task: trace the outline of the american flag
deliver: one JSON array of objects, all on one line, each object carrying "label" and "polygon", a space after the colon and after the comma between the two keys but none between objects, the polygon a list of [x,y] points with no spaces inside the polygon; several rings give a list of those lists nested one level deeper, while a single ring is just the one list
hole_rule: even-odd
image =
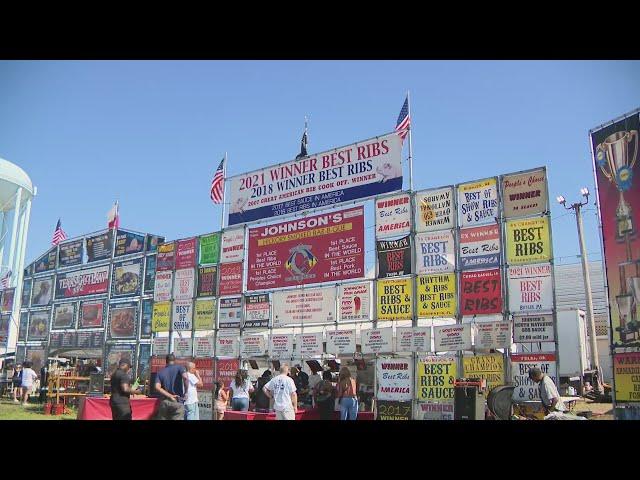
[{"label": "american flag", "polygon": [[53,246],[57,245],[62,241],[66,240],[67,236],[61,226],[61,220],[59,219],[56,226],[52,239],[52,244]]},{"label": "american flag", "polygon": [[0,288],[3,289],[7,288],[9,285],[9,280],[12,274],[12,270],[8,270],[5,274],[0,281]]},{"label": "american flag", "polygon": [[408,96],[407,96],[398,117],[397,124],[395,130],[403,141],[408,133],[408,129],[410,126],[410,121],[409,111]]},{"label": "american flag", "polygon": [[211,200],[216,204],[220,204],[223,202],[224,182],[224,157],[220,163],[215,173],[211,184],[210,195]]}]

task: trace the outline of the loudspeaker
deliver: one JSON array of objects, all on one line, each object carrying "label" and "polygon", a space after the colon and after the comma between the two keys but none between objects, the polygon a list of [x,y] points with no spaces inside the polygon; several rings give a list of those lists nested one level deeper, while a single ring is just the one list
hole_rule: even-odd
[{"label": "loudspeaker", "polygon": [[454,389],[454,420],[485,420],[485,401],[484,396],[478,393],[478,388],[473,386],[456,386]]}]

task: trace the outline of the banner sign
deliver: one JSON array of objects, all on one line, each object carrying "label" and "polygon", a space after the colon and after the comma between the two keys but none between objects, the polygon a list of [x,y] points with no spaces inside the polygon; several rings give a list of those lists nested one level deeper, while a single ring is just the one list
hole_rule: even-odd
[{"label": "banner sign", "polygon": [[153,356],[164,356],[169,354],[169,337],[155,337],[152,342],[153,346]]},{"label": "banner sign", "polygon": [[105,360],[103,364],[104,366],[105,377],[108,378],[116,371],[121,360],[126,359],[130,365],[135,365],[135,360],[136,344],[107,344],[105,347]]},{"label": "banner sign", "polygon": [[230,384],[239,368],[239,359],[225,359],[223,360],[216,360],[216,378],[222,379],[225,388],[229,388]]},{"label": "banner sign", "polygon": [[[98,267],[63,273],[59,273],[57,276],[55,297],[58,299],[63,299],[82,296],[101,294],[107,293],[109,284],[109,265],[106,265]],[[34,280],[34,293],[39,292],[39,279]],[[35,296],[33,305],[37,305]]]},{"label": "banner sign", "polygon": [[536,367],[541,369],[543,373],[549,376],[557,386],[558,380],[556,372],[556,355],[553,353],[530,353],[528,354],[511,354],[511,366],[512,382],[515,387],[512,398],[517,401],[527,401],[540,400],[538,384],[534,382],[529,378],[528,373],[529,369]]},{"label": "banner sign", "polygon": [[172,329],[175,330],[192,330],[192,325],[193,305],[192,300],[177,300],[173,302]]},{"label": "banner sign", "polygon": [[495,178],[490,178],[484,180],[458,185],[458,214],[461,227],[481,225],[480,224],[494,223],[499,215],[499,207],[497,187],[497,183]]},{"label": "banner sign", "polygon": [[553,315],[549,314],[545,315],[541,315],[523,316],[513,315],[514,331],[514,343],[518,343],[555,342],[554,326]]},{"label": "banner sign", "polygon": [[376,420],[391,420],[406,421],[412,419],[411,408],[412,403],[409,401],[406,402],[378,400],[376,404]]},{"label": "banner sign", "polygon": [[322,332],[315,332],[317,333],[299,334],[295,334],[296,355],[306,358],[323,355],[323,344],[324,338]]},{"label": "banner sign", "polygon": [[60,268],[82,264],[84,247],[84,239],[75,241],[59,245],[59,258],[58,265]]},{"label": "banner sign", "polygon": [[253,295],[245,296],[245,315],[243,328],[269,328],[270,310],[269,294],[262,294],[260,295]]},{"label": "banner sign", "polygon": [[143,252],[145,245],[145,235],[141,235],[126,231],[118,230],[116,238],[115,257]]},{"label": "banner sign", "polygon": [[634,309],[640,309],[640,280],[637,266],[640,259],[640,165],[639,151],[640,113],[635,111],[602,128],[591,130],[590,135],[593,157],[593,165],[598,194],[599,216],[602,228],[603,255],[610,308],[612,338],[611,343],[613,347],[637,347],[639,334],[638,315],[633,316]]},{"label": "banner sign", "polygon": [[417,385],[417,401],[454,400],[454,382],[457,376],[457,362],[456,358],[440,356],[430,356],[418,359],[416,367]]},{"label": "banner sign", "polygon": [[[62,341],[64,334],[63,332],[51,332],[49,339],[49,350],[51,351],[58,348],[62,347]],[[2,315],[0,318],[0,346],[2,346],[3,340],[3,332],[1,328],[2,322],[7,315]]]},{"label": "banner sign", "polygon": [[244,227],[224,231],[222,234],[220,258],[220,263],[236,262],[240,262],[244,260],[244,244],[245,232]]},{"label": "banner sign", "polygon": [[88,300],[80,303],[80,315],[78,325],[78,329],[89,328],[103,328],[104,324],[106,304],[106,300]]},{"label": "banner sign", "polygon": [[240,328],[242,317],[242,297],[233,297],[229,298],[220,298],[219,304],[219,323],[218,328],[222,329],[233,328]]},{"label": "banner sign", "polygon": [[243,275],[243,262],[238,262],[236,263],[232,263],[222,264],[219,266],[220,270],[219,296],[239,294],[242,293]]},{"label": "banner sign", "polygon": [[149,379],[150,375],[150,364],[151,348],[151,344],[147,343],[139,344],[138,361],[136,372],[137,378],[145,381]]},{"label": "banner sign", "polygon": [[418,402],[416,405],[416,411],[414,419],[417,420],[429,421],[434,420],[440,421],[442,420],[446,421],[450,420],[454,420],[454,402],[448,402],[437,403],[427,402]]},{"label": "banner sign", "polygon": [[336,355],[334,356],[348,355],[356,352],[356,333],[355,329],[343,329],[339,330],[327,330],[327,352]]},{"label": "banner sign", "polygon": [[[31,305],[32,307],[39,306],[45,306],[50,305],[53,297],[54,289],[54,278],[52,275],[51,277],[39,278],[34,279],[33,283],[32,300]],[[108,266],[106,266],[107,276],[106,284],[108,285]],[[60,274],[61,278],[66,278],[66,274]]]},{"label": "banner sign", "polygon": [[233,335],[222,335],[218,334],[216,341],[216,357],[239,357],[239,340],[238,336]]},{"label": "banner sign", "polygon": [[461,273],[461,315],[484,315],[502,312],[502,285],[500,269],[492,269],[490,270],[470,271]]},{"label": "banner sign", "polygon": [[529,263],[546,262],[551,260],[551,247],[549,231],[549,217],[542,217],[522,220],[511,220],[506,222],[507,262],[510,265],[520,265]]},{"label": "banner sign", "polygon": [[9,331],[11,322],[11,314],[4,314],[0,316],[0,348],[7,348],[8,342]]},{"label": "banner sign", "polygon": [[377,199],[375,203],[375,217],[376,231],[375,238],[381,238],[387,236],[393,236],[408,235],[411,230],[411,197],[407,194],[400,194],[394,196]]},{"label": "banner sign", "polygon": [[364,283],[346,284],[340,284],[338,288],[338,294],[340,301],[340,322],[351,321],[365,321],[370,319],[371,311],[371,282],[362,282]]},{"label": "banner sign", "polygon": [[509,311],[513,313],[525,313],[530,312],[534,313],[542,311],[550,311],[553,307],[553,290],[551,264],[534,264],[536,265],[516,266],[508,266],[509,307]]},{"label": "banner sign", "polygon": [[288,359],[292,357],[293,353],[293,344],[294,336],[291,334],[272,334],[270,337],[269,354],[272,359],[280,359],[278,358]]},{"label": "banner sign", "polygon": [[170,301],[172,293],[173,277],[173,271],[157,271],[155,276],[154,297],[154,302],[161,302]]},{"label": "banner sign", "polygon": [[55,334],[60,336],[59,340],[55,341],[60,347],[65,348],[71,348],[76,347],[77,343],[77,337],[75,332],[66,332],[57,334]]},{"label": "banner sign", "polygon": [[27,308],[30,306],[30,302],[32,285],[32,279],[24,279],[23,283],[22,296],[21,308]]},{"label": "banner sign", "polygon": [[508,349],[511,345],[511,332],[510,323],[508,322],[481,322],[476,324],[475,349]]},{"label": "banner sign", "polygon": [[198,276],[197,297],[202,297],[217,296],[217,278],[218,266],[212,266],[198,267]]},{"label": "banner sign", "polygon": [[455,270],[456,262],[456,255],[454,237],[452,231],[442,231],[440,232],[434,232],[415,234],[416,271],[417,274],[426,274],[452,272]]},{"label": "banner sign", "polygon": [[396,327],[395,352],[431,352],[431,327]]},{"label": "banner sign", "polygon": [[94,236],[86,238],[86,241],[88,262],[91,262],[101,260],[110,259],[112,255],[113,245],[113,231],[109,230],[108,232]]},{"label": "banner sign", "polygon": [[361,331],[361,346],[363,354],[378,353],[393,353],[393,328],[382,328],[380,329],[370,329]]},{"label": "banner sign", "polygon": [[210,234],[199,237],[199,265],[211,264],[215,264],[219,263],[220,257],[220,232]]},{"label": "banner sign", "polygon": [[260,357],[265,355],[266,348],[264,335],[246,335],[241,338],[240,350],[241,357],[245,358],[249,357]]},{"label": "banner sign", "polygon": [[196,266],[197,246],[197,238],[193,238],[180,240],[177,241],[176,249],[175,268],[177,270],[190,268],[194,268]]},{"label": "banner sign", "polygon": [[152,332],[153,301],[152,299],[143,299],[141,305],[142,310],[141,315],[140,338],[145,339],[151,338]]},{"label": "banner sign", "polygon": [[280,290],[273,292],[273,327],[275,328],[293,324],[335,323],[336,295],[336,291],[334,287],[328,287],[326,288],[304,289],[298,289],[282,291]]},{"label": "banner sign", "polygon": [[255,290],[293,286],[330,281],[336,281],[363,277],[365,273],[364,208],[359,207],[292,220],[272,225],[258,227],[249,229],[248,270],[247,290]]},{"label": "banner sign", "polygon": [[136,296],[140,295],[142,288],[142,280],[143,258],[120,262],[113,264],[111,288],[111,298],[130,296]]},{"label": "banner sign", "polygon": [[613,359],[613,363],[615,391],[615,395],[616,403],[633,402],[640,403],[640,352],[634,352],[632,353],[626,353],[614,354]]},{"label": "banner sign", "polygon": [[438,230],[450,229],[455,227],[455,209],[453,203],[453,187],[447,187],[442,189],[430,190],[416,193],[415,198],[416,206],[414,220],[415,228],[416,232],[424,232]]},{"label": "banner sign", "polygon": [[[209,416],[212,412],[212,400],[211,396],[213,393],[215,379],[214,372],[214,358],[196,358],[194,361],[196,369],[199,371],[202,379],[203,386],[198,389],[199,405],[202,412],[202,406],[200,403],[200,397],[204,395],[209,395],[209,398],[205,400],[207,409],[209,410]],[[201,420],[207,419],[201,416]],[[209,417],[210,421],[213,418]]]},{"label": "banner sign", "polygon": [[[18,334],[18,342],[25,342],[27,337],[28,324],[29,314],[28,312],[22,312],[20,315]],[[7,327],[6,335],[8,336],[9,323],[7,323],[6,329]],[[10,322],[10,316],[8,320]]]},{"label": "banner sign", "polygon": [[212,330],[215,328],[216,312],[216,303],[215,299],[198,299],[195,301],[194,312],[194,327],[196,331],[201,330]]},{"label": "banner sign", "polygon": [[13,309],[15,293],[16,288],[7,288],[0,292],[2,299],[0,305],[0,311],[5,312],[11,312]]},{"label": "banner sign", "polygon": [[198,407],[199,411],[198,420],[209,421],[213,420],[213,392],[204,390],[198,390]]},{"label": "banner sign", "polygon": [[191,338],[174,338],[174,350],[173,352],[176,357],[192,357],[193,347],[193,343]]},{"label": "banner sign", "polygon": [[395,132],[380,137],[252,172],[230,179],[230,202],[229,225],[269,218],[332,205],[400,190],[402,186],[402,141]]},{"label": "banner sign", "polygon": [[51,249],[38,259],[34,263],[34,273],[40,273],[55,269],[56,265],[57,247],[52,247]]},{"label": "banner sign", "polygon": [[463,376],[466,378],[480,378],[486,380],[487,388],[487,392],[496,387],[505,384],[504,361],[502,354],[486,354],[488,355],[467,356],[463,357]]},{"label": "banner sign", "polygon": [[175,279],[173,285],[173,300],[189,300],[193,298],[195,285],[195,270],[192,268],[186,268],[175,271]]},{"label": "banner sign", "polygon": [[461,266],[463,269],[474,268],[485,268],[498,267],[500,263],[501,250],[500,243],[500,227],[497,225],[488,225],[484,226],[474,227],[460,230],[460,256]]},{"label": "banner sign", "polygon": [[376,361],[376,370],[377,386],[376,399],[390,401],[406,401],[410,403],[413,398],[413,380],[411,360],[397,359],[384,359],[378,358]]},{"label": "banner sign", "polygon": [[68,329],[75,328],[76,304],[75,302],[68,302],[70,303],[56,304],[53,307],[53,322],[52,329]]},{"label": "banner sign", "polygon": [[378,278],[387,278],[411,274],[411,246],[410,235],[398,240],[386,240],[376,241],[376,248],[378,259]]},{"label": "banner sign", "polygon": [[144,294],[150,294],[154,293],[155,282],[156,268],[156,256],[152,255],[145,258],[145,269],[144,288],[143,290]]},{"label": "banner sign", "polygon": [[136,338],[138,319],[138,302],[124,302],[126,303],[110,304],[109,309],[109,339],[123,339]]},{"label": "banner sign", "polygon": [[157,261],[156,270],[159,271],[173,270],[175,262],[175,249],[176,245],[174,241],[169,243],[158,245]]},{"label": "banner sign", "polygon": [[418,317],[425,318],[448,318],[455,317],[457,306],[457,285],[455,273],[444,273],[433,275],[422,275],[417,277],[417,281],[416,290],[418,298]]},{"label": "banner sign", "polygon": [[410,277],[405,279],[377,280],[377,320],[410,320],[412,317],[412,286]]},{"label": "banner sign", "polygon": [[528,215],[541,214],[547,210],[547,181],[545,168],[531,172],[511,175],[506,175],[502,178],[504,213],[504,218],[510,218]]},{"label": "banner sign", "polygon": [[435,352],[443,352],[465,350],[472,350],[471,331],[471,324],[459,324],[455,325],[433,326],[435,344]]},{"label": "banner sign", "polygon": [[152,325],[152,332],[167,332],[170,330],[171,310],[171,302],[154,302],[153,308]]},{"label": "banner sign", "polygon": [[159,244],[163,243],[165,241],[165,237],[153,235],[147,235],[146,240],[146,251],[150,253],[152,252],[156,252]]}]

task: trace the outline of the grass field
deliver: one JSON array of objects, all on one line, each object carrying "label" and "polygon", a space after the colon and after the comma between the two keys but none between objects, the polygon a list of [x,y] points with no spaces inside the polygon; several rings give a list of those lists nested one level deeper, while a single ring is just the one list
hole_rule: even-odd
[{"label": "grass field", "polygon": [[0,420],[74,420],[76,417],[76,412],[73,408],[70,414],[60,415],[44,415],[43,410],[43,404],[35,403],[31,403],[25,407],[18,404],[14,404],[11,400],[4,399],[0,399]]}]

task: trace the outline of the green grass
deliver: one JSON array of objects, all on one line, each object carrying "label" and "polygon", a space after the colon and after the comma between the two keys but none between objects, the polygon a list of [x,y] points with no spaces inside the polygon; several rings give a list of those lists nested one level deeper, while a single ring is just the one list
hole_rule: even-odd
[{"label": "green grass", "polygon": [[43,411],[44,405],[37,403],[31,403],[24,407],[18,404],[14,404],[10,399],[0,399],[0,420],[71,420],[75,419],[77,414],[75,409],[72,408],[72,413],[63,415],[44,415]]}]

